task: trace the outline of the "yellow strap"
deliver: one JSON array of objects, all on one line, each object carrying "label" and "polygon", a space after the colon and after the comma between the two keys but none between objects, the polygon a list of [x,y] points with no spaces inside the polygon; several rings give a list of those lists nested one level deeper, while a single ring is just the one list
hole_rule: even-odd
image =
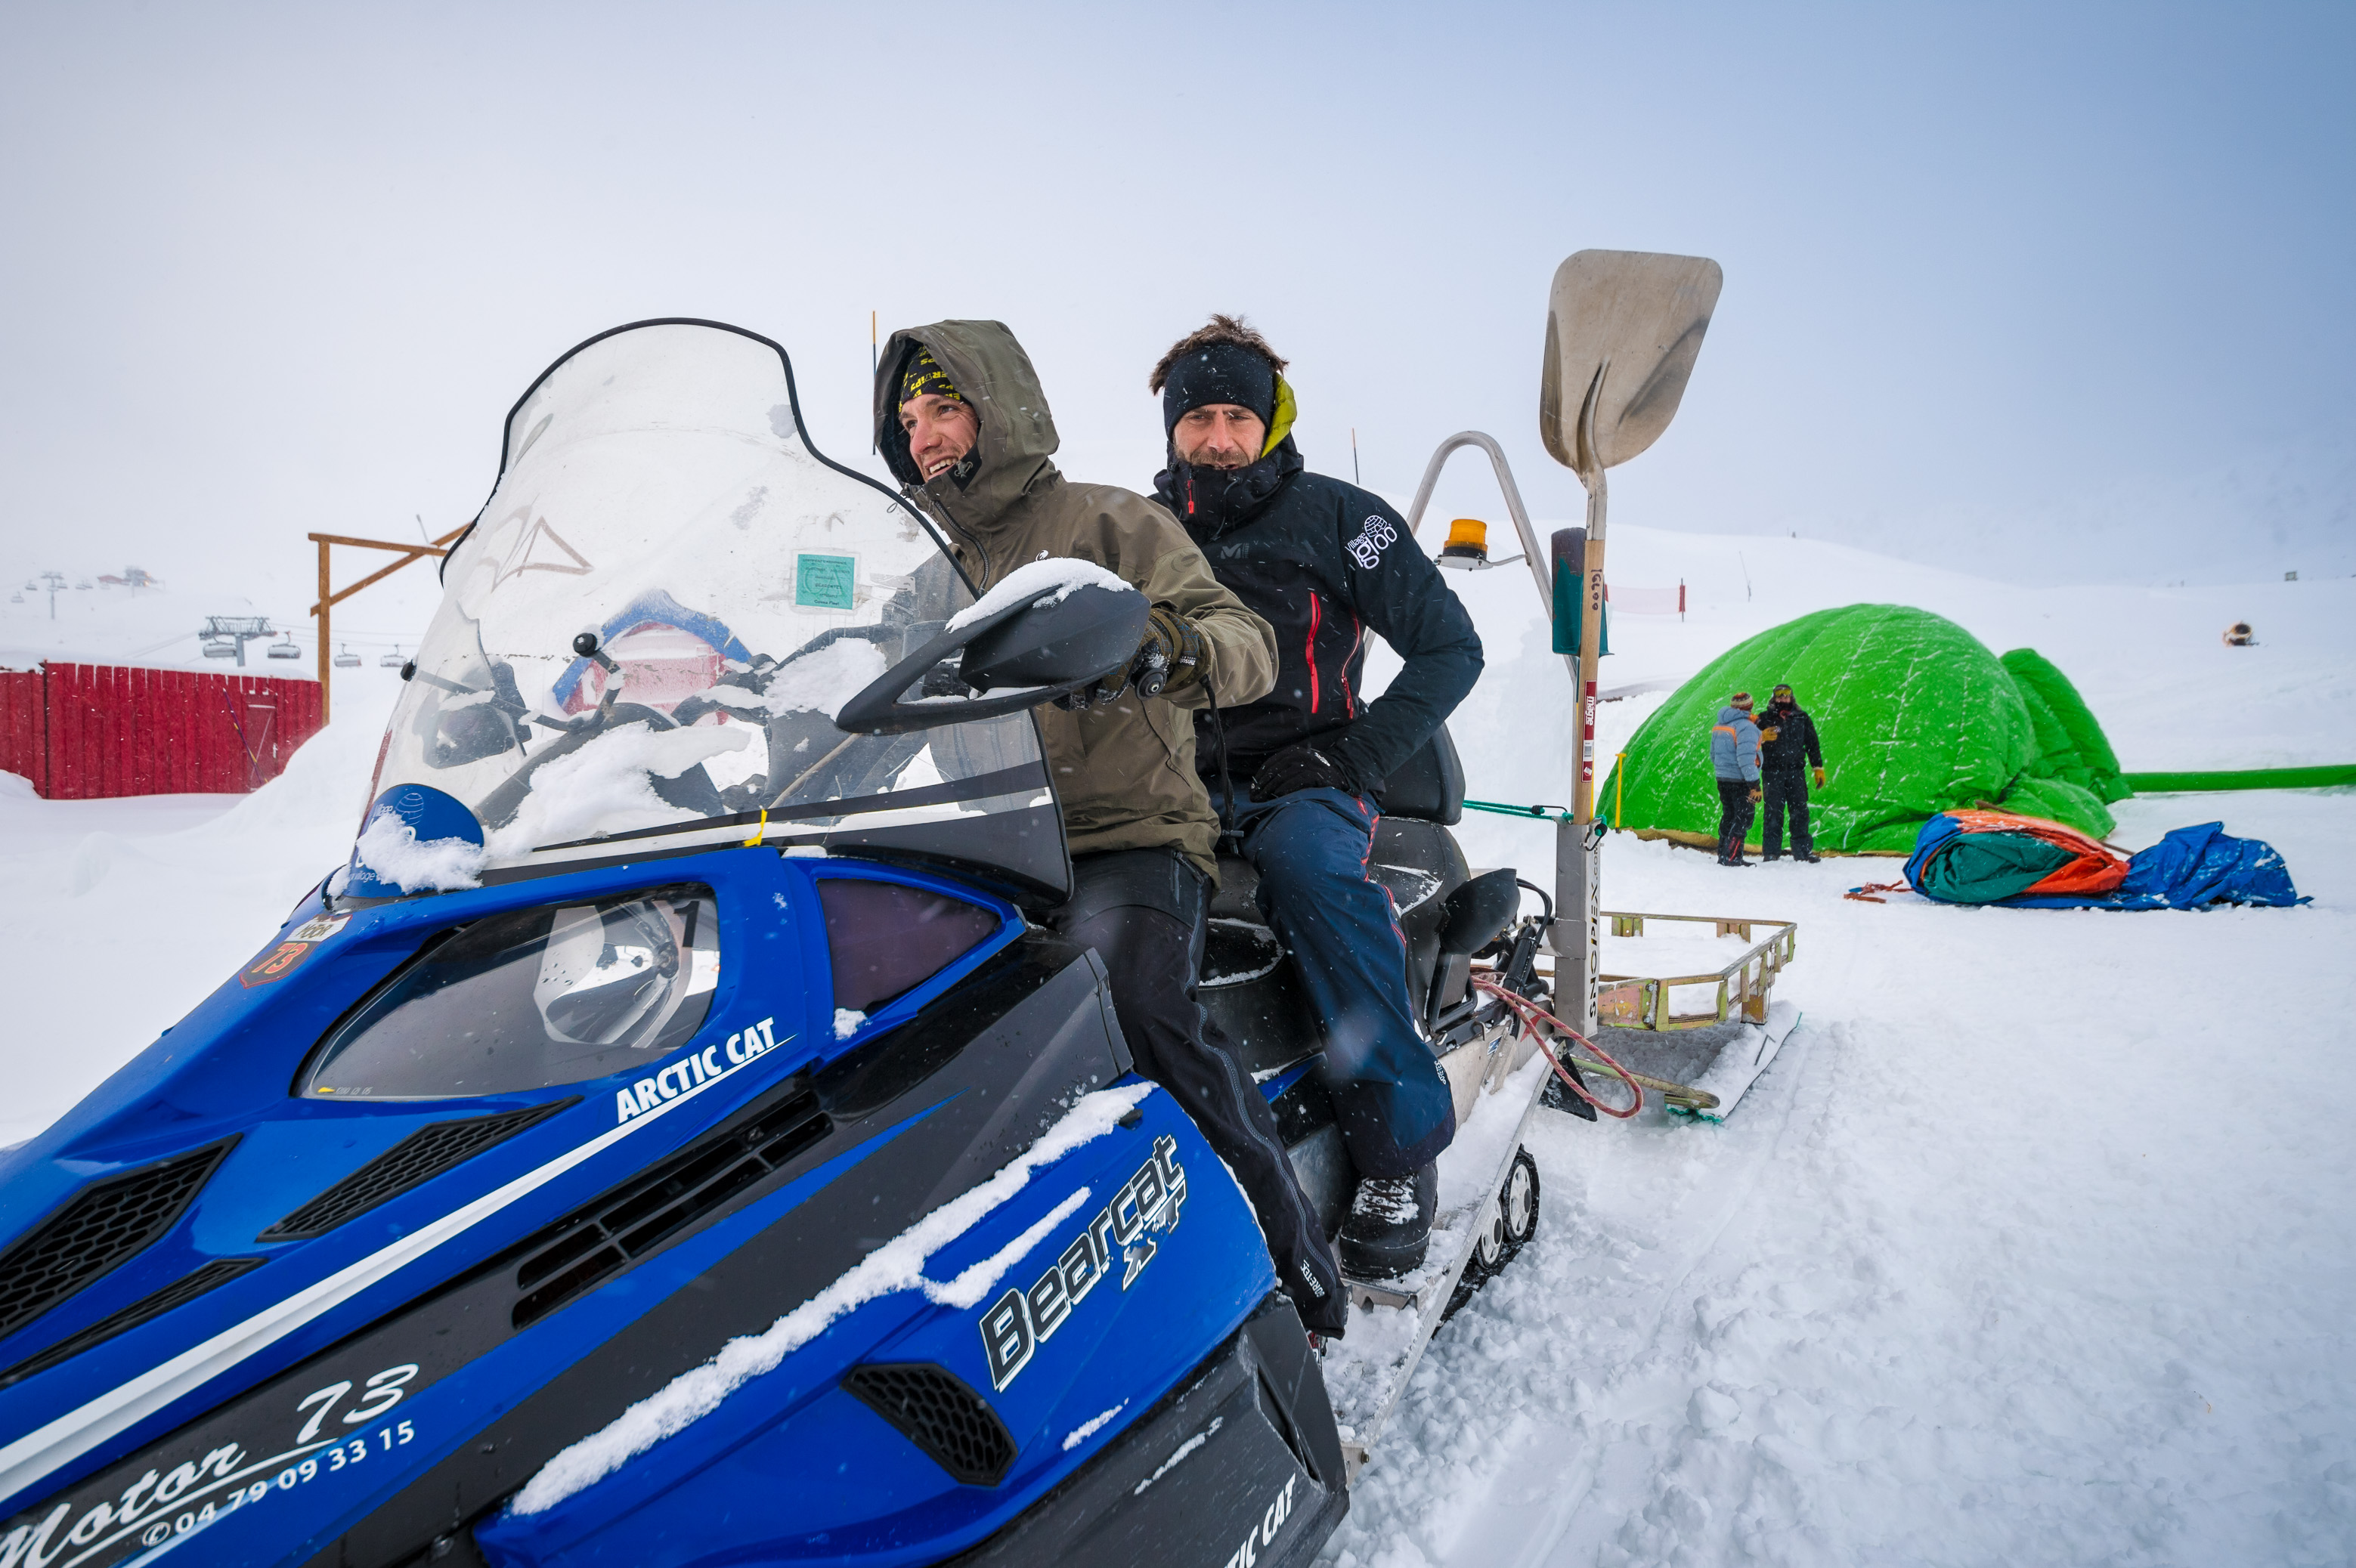
[{"label": "yellow strap", "polygon": [[1288,382],[1280,375],[1276,378],[1276,400],[1268,435],[1260,456],[1264,457],[1274,452],[1291,429],[1297,418],[1297,407],[1293,392]]},{"label": "yellow strap", "polygon": [[761,809],[760,817],[754,835],[744,841],[742,847],[758,847],[762,842],[766,827],[766,807]]}]

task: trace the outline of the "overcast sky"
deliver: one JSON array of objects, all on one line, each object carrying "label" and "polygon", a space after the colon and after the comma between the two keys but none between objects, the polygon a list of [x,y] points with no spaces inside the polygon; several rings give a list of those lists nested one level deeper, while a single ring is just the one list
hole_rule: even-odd
[{"label": "overcast sky", "polygon": [[[1563,256],[1588,246],[1703,253],[1723,263],[1725,291],[1677,424],[1612,480],[1615,520],[1676,528],[1821,536],[2018,580],[2251,580],[2355,571],[2356,8],[2349,5],[1692,6],[318,5],[0,5],[0,571],[145,565],[169,581],[306,584],[310,528],[400,537],[464,522],[493,481],[502,413],[550,359],[600,328],[653,315],[712,315],[776,336],[793,355],[816,438],[832,455],[864,461],[868,328],[969,315],[1007,321],[1039,363],[1076,475],[1145,488],[1162,451],[1149,365],[1210,309],[1247,312],[1293,360],[1308,462],[1347,477],[1355,427],[1365,483],[1406,502],[1435,443],[1468,426],[1497,434],[1541,516],[1573,515],[1580,492],[1537,443],[1535,405],[1547,282]],[[1494,487],[1462,457],[1436,510],[1502,519]]]}]

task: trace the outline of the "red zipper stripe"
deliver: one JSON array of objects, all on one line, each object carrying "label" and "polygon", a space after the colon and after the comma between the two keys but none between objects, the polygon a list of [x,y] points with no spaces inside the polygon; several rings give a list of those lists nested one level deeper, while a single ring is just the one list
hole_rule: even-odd
[{"label": "red zipper stripe", "polygon": [[1305,645],[1305,651],[1311,681],[1312,714],[1319,712],[1321,700],[1319,676],[1316,662],[1315,647],[1318,632],[1322,620],[1322,608],[1320,597],[1312,591],[1311,607],[1311,619]]}]

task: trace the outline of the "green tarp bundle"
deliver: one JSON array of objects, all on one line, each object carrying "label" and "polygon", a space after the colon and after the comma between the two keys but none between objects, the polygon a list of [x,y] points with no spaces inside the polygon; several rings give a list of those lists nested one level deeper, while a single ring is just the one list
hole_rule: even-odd
[{"label": "green tarp bundle", "polygon": [[1990,903],[2025,892],[2050,873],[2077,859],[2069,848],[2014,832],[1958,833],[1949,842],[1946,852],[1927,861],[1918,890],[1931,897],[1954,903]]},{"label": "green tarp bundle", "polygon": [[2030,649],[1997,656],[1961,626],[1931,613],[1905,606],[1860,604],[1811,613],[1746,640],[1687,683],[1644,722],[1627,747],[1624,775],[1606,778],[1597,809],[1629,828],[1658,828],[1715,837],[1719,806],[1708,755],[1709,731],[1730,693],[1747,688],[1763,712],[1774,684],[1788,683],[1815,720],[1831,774],[1826,789],[1811,791],[1814,837],[1819,848],[1908,852],[1922,822],[1942,810],[1984,804],[2062,822],[2100,838],[2115,827],[2106,803],[2128,795],[2108,740],[2065,675]]}]

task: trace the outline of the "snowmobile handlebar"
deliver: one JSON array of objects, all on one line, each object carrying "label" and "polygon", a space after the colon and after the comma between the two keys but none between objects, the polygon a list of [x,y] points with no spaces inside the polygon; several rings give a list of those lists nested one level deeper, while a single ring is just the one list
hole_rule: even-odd
[{"label": "snowmobile handlebar", "polygon": [[[1093,684],[1131,662],[1145,634],[1151,604],[1133,588],[1087,583],[1008,607],[942,633],[905,657],[841,707],[834,719],[838,729],[853,733],[892,734],[1022,712]],[[960,654],[955,679],[981,696],[927,695],[905,702],[902,695],[939,667],[954,654]]]}]

